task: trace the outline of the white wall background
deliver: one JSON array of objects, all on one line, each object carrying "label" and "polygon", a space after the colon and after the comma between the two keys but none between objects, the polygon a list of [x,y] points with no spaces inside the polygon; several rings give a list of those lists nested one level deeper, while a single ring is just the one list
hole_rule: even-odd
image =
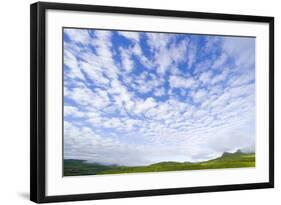
[{"label": "white wall background", "polygon": [[[29,4],[35,1],[11,0],[10,1],[1,1],[0,13],[0,96],[0,204],[32,204],[29,200]],[[276,123],[275,136],[275,142],[276,188],[274,189],[211,193],[181,195],[171,196],[151,197],[120,199],[94,201],[74,202],[70,202],[66,204],[95,204],[99,205],[154,204],[214,204],[218,205],[223,204],[233,205],[242,204],[280,204],[281,196],[281,180],[280,176],[281,166],[280,158],[281,150],[281,141],[279,137],[281,133],[281,126],[277,124],[281,121],[281,95],[279,91],[279,86],[281,90],[281,72],[278,68],[281,64],[279,56],[281,48],[280,42],[281,28],[280,22],[281,18],[280,6],[278,0],[233,0],[229,1],[223,0],[174,0],[170,1],[134,0],[97,0],[93,1],[89,0],[80,1],[66,0],[59,0],[63,2],[107,5],[167,9],[194,11],[226,13],[246,14],[251,15],[266,15],[275,17],[275,77],[276,81],[275,88],[275,119]]]}]

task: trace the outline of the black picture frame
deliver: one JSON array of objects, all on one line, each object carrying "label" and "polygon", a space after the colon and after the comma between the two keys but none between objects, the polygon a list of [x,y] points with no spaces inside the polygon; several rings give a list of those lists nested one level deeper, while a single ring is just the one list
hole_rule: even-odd
[{"label": "black picture frame", "polygon": [[[204,192],[211,192],[252,189],[269,188],[274,188],[274,17],[225,14],[181,11],[167,10],[162,10],[138,8],[115,7],[90,5],[75,4],[55,3],[39,2],[31,5],[30,10],[30,200],[39,203],[85,200],[91,200],[117,198],[150,196],[159,195],[182,194]],[[46,47],[45,42],[46,28],[46,12],[48,9],[59,10],[92,12],[111,13],[117,13],[135,15],[150,15],[150,16],[191,18],[200,19],[210,19],[235,21],[258,22],[267,23],[269,26],[269,115],[269,181],[260,183],[238,184],[234,184],[215,186],[160,189],[116,192],[96,193],[50,196],[46,196],[46,152],[46,119],[46,82],[45,77],[46,71],[45,64],[46,66],[45,51]]]}]

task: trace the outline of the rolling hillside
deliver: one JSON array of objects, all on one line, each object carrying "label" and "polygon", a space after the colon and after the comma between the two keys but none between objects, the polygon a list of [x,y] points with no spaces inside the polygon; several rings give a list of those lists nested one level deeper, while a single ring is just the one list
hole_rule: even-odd
[{"label": "rolling hillside", "polygon": [[232,168],[251,167],[255,167],[255,153],[247,154],[238,151],[234,153],[225,153],[220,157],[212,160],[201,162],[194,163],[188,162],[162,162],[153,164],[146,166],[133,166],[135,167],[113,165],[109,166],[103,165],[96,163],[88,163],[82,160],[68,159],[64,160],[64,176],[94,175],[107,174],[133,173],[148,172],[174,171],[185,170],[194,170],[209,169]]}]

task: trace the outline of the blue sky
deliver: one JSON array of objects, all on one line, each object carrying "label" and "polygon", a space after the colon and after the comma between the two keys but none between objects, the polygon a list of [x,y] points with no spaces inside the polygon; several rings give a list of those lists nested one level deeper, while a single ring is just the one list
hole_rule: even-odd
[{"label": "blue sky", "polygon": [[139,165],[145,165],[162,161],[199,161],[211,159],[219,156],[224,152],[233,152],[239,149],[249,153],[255,151],[255,38],[161,33],[94,30],[96,29],[68,29],[64,28],[64,159],[81,159],[106,164],[115,164],[132,166]]}]

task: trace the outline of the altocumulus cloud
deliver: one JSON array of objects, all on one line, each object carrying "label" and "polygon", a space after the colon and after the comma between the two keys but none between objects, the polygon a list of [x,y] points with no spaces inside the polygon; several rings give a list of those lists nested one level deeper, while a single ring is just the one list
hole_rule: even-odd
[{"label": "altocumulus cloud", "polygon": [[162,161],[199,161],[211,159],[219,156],[224,152],[234,152],[239,149],[248,152],[255,152],[255,38],[159,33],[106,31],[90,29],[64,29],[64,159],[81,159],[105,164],[134,165],[145,165]]}]

